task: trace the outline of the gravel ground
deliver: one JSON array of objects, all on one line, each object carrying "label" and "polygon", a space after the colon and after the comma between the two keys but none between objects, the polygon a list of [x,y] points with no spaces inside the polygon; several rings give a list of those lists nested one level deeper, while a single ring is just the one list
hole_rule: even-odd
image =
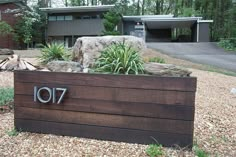
[{"label": "gravel ground", "polygon": [[[236,96],[230,93],[231,88],[236,87],[236,77],[227,76],[222,74],[191,69],[193,72],[193,76],[198,77],[198,85],[196,97],[196,107],[195,122],[194,139],[200,147],[208,152],[213,156],[227,156],[231,157],[236,156],[236,119],[234,115],[236,112]],[[0,128],[0,156],[77,156],[146,156],[145,151],[148,145],[129,144],[125,143],[111,142],[80,138],[40,134],[26,133],[21,133],[17,136],[12,137],[7,134],[7,131],[12,130],[13,126],[13,113],[7,113],[3,114],[0,114],[0,119],[1,123]],[[0,87],[13,86],[13,74],[10,72],[0,72]],[[182,156],[183,153],[187,156],[194,156],[192,152],[186,152],[188,151],[170,149],[165,148],[166,156]]]},{"label": "gravel ground", "polygon": [[[189,69],[193,72],[192,76],[196,76],[198,80],[198,84],[196,96],[195,125],[194,123],[194,140],[200,148],[211,154],[211,156],[217,156],[232,157],[236,156],[236,119],[234,115],[236,112],[236,95],[230,93],[231,88],[236,88],[236,77],[228,76],[217,73],[198,70],[194,69]],[[147,145],[132,144],[88,139],[73,137],[68,137],[51,135],[28,133],[21,133],[17,136],[9,136],[7,132],[14,128],[14,114],[12,112],[8,113],[0,114],[0,157],[5,156],[123,156],[147,156],[145,152]],[[13,87],[13,72],[0,72],[0,87]],[[165,156],[194,156],[194,153],[178,149],[164,148],[165,152]],[[165,60],[169,63],[176,63],[194,68],[198,68],[202,65],[191,64],[186,61],[179,62],[181,61],[177,59],[172,59],[164,55]],[[30,57],[25,59],[37,65],[36,59]],[[154,55],[150,52],[149,56]]]}]

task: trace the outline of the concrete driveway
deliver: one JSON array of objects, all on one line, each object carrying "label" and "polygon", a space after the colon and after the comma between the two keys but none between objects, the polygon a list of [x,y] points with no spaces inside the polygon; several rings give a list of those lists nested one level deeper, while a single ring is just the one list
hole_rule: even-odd
[{"label": "concrete driveway", "polygon": [[232,71],[236,72],[236,52],[227,52],[222,49],[217,47],[216,43],[147,43],[147,47],[153,49],[157,50],[163,53],[176,58],[188,60],[193,62],[202,64],[209,65]]}]

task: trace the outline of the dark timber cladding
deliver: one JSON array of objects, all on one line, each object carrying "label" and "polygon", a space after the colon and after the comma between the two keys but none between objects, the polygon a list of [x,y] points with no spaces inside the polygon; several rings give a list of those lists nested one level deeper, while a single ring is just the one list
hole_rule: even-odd
[{"label": "dark timber cladding", "polygon": [[[178,145],[184,147],[191,147],[193,142],[193,130],[196,83],[196,78],[159,77],[151,76],[117,75],[93,74],[71,73],[43,72],[15,71],[14,75],[15,91],[15,127],[24,131],[83,137],[90,138],[128,142],[150,144],[156,141],[165,146],[171,146]],[[34,86],[41,87],[56,88],[67,88],[67,92],[61,104],[51,103],[44,104],[34,101]]]}]

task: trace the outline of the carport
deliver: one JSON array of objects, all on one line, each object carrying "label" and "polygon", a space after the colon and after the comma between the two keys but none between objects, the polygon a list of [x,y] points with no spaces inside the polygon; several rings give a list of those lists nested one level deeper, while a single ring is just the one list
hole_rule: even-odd
[{"label": "carport", "polygon": [[188,28],[190,31],[190,35],[185,35],[179,36],[177,40],[174,41],[176,41],[182,42],[180,41],[199,42],[209,42],[210,40],[210,34],[209,23],[213,23],[213,20],[202,20],[202,17],[173,17],[173,15],[154,15],[150,16],[124,16],[123,19],[123,34],[133,35],[136,36],[141,37],[147,42],[169,42],[173,41],[172,34],[177,30],[175,29],[184,28]]}]

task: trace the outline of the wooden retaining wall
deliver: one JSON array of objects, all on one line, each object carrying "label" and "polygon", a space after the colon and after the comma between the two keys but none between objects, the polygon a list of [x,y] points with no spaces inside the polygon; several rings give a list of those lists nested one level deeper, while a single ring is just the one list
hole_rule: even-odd
[{"label": "wooden retaining wall", "polygon": [[[15,127],[24,131],[83,137],[90,138],[148,144],[155,143],[154,137],[160,144],[167,146],[172,146],[176,144],[182,147],[186,146],[191,147],[193,142],[193,134],[196,82],[196,78],[184,78],[166,77],[144,76],[122,75],[88,74],[72,73],[43,72],[15,71],[14,75],[15,95]],[[40,87],[59,88],[59,87],[68,89],[61,104],[51,102],[44,104],[34,101],[34,86]],[[57,99],[61,94],[57,93]],[[47,97],[47,94],[42,94],[43,96]]]}]

